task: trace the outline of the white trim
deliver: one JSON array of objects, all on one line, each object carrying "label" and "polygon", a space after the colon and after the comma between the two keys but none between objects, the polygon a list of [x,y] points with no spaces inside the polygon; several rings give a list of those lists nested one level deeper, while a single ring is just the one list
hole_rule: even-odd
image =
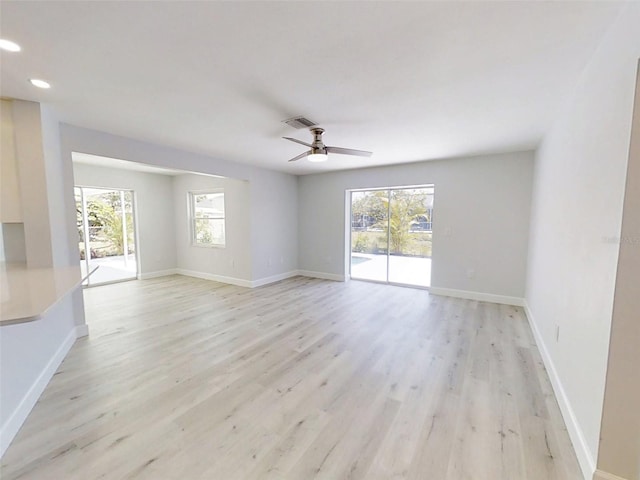
[{"label": "white trim", "polygon": [[233,285],[250,288],[252,287],[252,282],[248,280],[225,276],[208,273],[182,269],[178,268],[175,272],[176,274],[220,282]]},{"label": "white trim", "polygon": [[83,288],[91,288],[122,283],[139,279],[137,275],[132,277],[118,279],[100,282],[86,285],[82,285]]},{"label": "white trim", "polygon": [[593,480],[628,480],[626,479],[618,476],[601,470],[596,470],[593,477]]},{"label": "white trim", "polygon": [[460,290],[436,287],[429,287],[430,294],[460,298],[485,302],[508,305],[519,306],[524,306],[524,299],[517,297],[498,295],[472,291]]},{"label": "white trim", "polygon": [[78,325],[75,328],[76,338],[80,338],[85,337],[89,335],[89,328],[87,324],[85,323],[86,324]]},{"label": "white trim", "polygon": [[141,273],[138,277],[139,280],[145,280],[160,277],[166,276],[173,275],[177,273],[177,269],[169,269],[165,270],[157,271],[145,273]]},{"label": "white trim", "polygon": [[38,376],[25,395],[18,406],[0,429],[0,457],[3,455],[20,429],[51,379],[73,345],[79,333],[79,327],[72,328],[67,336],[42,371]]},{"label": "white trim", "polygon": [[334,274],[330,273],[310,271],[304,270],[298,270],[298,274],[301,276],[323,279],[342,282],[346,281],[345,275]]},{"label": "white trim", "polygon": [[[558,403],[574,449],[585,480],[592,480],[595,468],[595,462],[569,400],[557,371],[528,304],[525,298],[524,305],[524,309],[532,331],[537,346],[542,358],[547,371]],[[613,480],[619,477],[608,477]],[[607,479],[606,476],[600,478]]]},{"label": "white trim", "polygon": [[296,269],[292,271],[286,272],[279,274],[252,281],[251,284],[251,288],[259,287],[265,285],[286,279],[300,275]]},{"label": "white trim", "polygon": [[[196,195],[211,195],[222,194],[224,202],[225,198],[225,191],[223,187],[204,190],[193,190],[188,192],[189,208],[189,218],[191,234],[191,247],[222,248],[226,248],[226,201],[224,205],[223,213],[221,217],[196,217]],[[222,220],[224,225],[223,230],[223,239],[222,243],[198,243],[196,236],[196,220],[200,218],[211,220]]]},{"label": "white trim", "polygon": [[198,278],[250,288],[254,288],[269,284],[296,276],[302,276],[337,281],[345,281],[345,275],[332,274],[323,272],[317,272],[302,270],[294,270],[252,281],[208,273],[177,268],[171,273]]}]

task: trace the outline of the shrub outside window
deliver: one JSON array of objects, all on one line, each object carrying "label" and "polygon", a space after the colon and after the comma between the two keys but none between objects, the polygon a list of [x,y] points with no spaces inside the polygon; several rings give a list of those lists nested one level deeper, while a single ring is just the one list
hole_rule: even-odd
[{"label": "shrub outside window", "polygon": [[190,198],[192,229],[192,244],[199,246],[225,246],[225,203],[223,190],[214,190],[205,192],[190,192]]}]

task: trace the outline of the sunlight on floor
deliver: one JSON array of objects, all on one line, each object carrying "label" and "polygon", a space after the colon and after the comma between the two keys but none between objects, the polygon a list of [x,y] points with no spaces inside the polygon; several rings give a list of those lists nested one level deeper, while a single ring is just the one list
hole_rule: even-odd
[{"label": "sunlight on floor", "polygon": [[[429,258],[402,256],[391,255],[389,258],[389,282],[420,286],[426,287],[430,286],[431,274],[431,259]],[[353,253],[351,263],[351,277],[355,279],[359,279],[379,281],[383,282],[387,281],[387,258],[386,254],[369,254]]]}]

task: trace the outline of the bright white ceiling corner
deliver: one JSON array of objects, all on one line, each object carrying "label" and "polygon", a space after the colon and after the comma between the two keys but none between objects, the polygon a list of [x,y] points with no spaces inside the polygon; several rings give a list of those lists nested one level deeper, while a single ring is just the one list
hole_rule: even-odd
[{"label": "bright white ceiling corner", "polygon": [[[536,146],[623,4],[608,2],[178,2],[2,2],[1,35],[22,45],[21,54],[2,53],[1,95],[52,104],[67,123],[296,174],[494,152],[521,150]],[[286,162],[306,149],[281,139],[284,135],[310,141],[309,131],[291,129],[280,121],[301,114],[325,127],[325,144],[374,151],[370,159],[334,155],[326,163]],[[26,80],[32,77],[44,78],[53,85],[49,91],[37,91]]]},{"label": "bright white ceiling corner", "polygon": [[72,152],[72,161],[76,164],[80,164],[124,170],[133,171],[171,176],[177,176],[188,172],[178,170],[163,168],[131,161],[117,159],[90,154]]},{"label": "bright white ceiling corner", "polygon": [[72,160],[74,164],[80,164],[117,169],[170,176],[177,176],[187,174],[195,174],[203,176],[219,178],[226,178],[222,176],[182,170],[165,168],[127,160],[123,160],[91,154],[76,152],[72,152]]}]

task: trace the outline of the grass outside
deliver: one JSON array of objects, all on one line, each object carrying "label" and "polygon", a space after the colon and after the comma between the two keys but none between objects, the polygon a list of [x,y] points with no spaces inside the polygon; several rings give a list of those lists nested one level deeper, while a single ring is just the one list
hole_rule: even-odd
[{"label": "grass outside", "polygon": [[[352,252],[371,254],[387,254],[387,233],[383,231],[354,231],[352,234]],[[395,254],[408,256],[431,257],[432,247],[432,232],[410,232],[405,235],[404,242],[401,248],[397,249],[391,249],[391,255]]]}]

